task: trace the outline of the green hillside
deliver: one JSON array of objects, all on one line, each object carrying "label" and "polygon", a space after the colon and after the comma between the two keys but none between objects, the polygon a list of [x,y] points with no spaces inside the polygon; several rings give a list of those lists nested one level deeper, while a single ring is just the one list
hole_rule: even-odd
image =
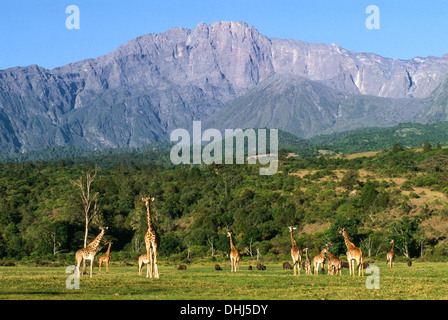
[{"label": "green hillside", "polygon": [[71,182],[97,166],[99,170],[97,178],[92,185],[92,192],[98,193],[98,214],[90,226],[90,238],[97,234],[99,225],[109,226],[105,240],[113,240],[114,260],[133,260],[144,251],[143,237],[146,231],[146,213],[142,197],[149,195],[155,198],[152,208],[154,225],[161,237],[160,259],[174,262],[224,258],[230,247],[224,230],[233,230],[235,245],[245,255],[254,256],[257,248],[263,259],[275,260],[288,258],[291,244],[287,226],[293,225],[297,227],[296,239],[299,245],[310,248],[310,256],[316,254],[327,242],[331,242],[334,254],[345,255],[343,239],[335,231],[344,226],[354,242],[365,250],[367,257],[383,259],[391,238],[396,240],[398,256],[412,259],[445,260],[448,254],[447,232],[448,150],[442,149],[421,152],[406,149],[382,152],[373,157],[352,159],[330,158],[281,158],[279,172],[272,176],[260,176],[258,165],[209,165],[169,168],[151,164],[135,163],[101,167],[101,161],[92,161],[89,165],[73,164],[63,161],[52,163],[42,162],[0,163],[0,257],[4,263],[20,260],[43,264],[74,262],[74,252],[82,246],[84,233],[84,220],[79,200],[80,192]]},{"label": "green hillside", "polygon": [[306,140],[307,147],[303,148],[298,148],[286,147],[286,149],[296,152],[300,155],[310,155],[315,156],[319,154],[319,150],[329,150],[333,154],[348,154],[391,149],[397,144],[405,148],[421,148],[425,142],[429,142],[434,148],[438,143],[441,147],[448,145],[448,122],[442,122],[438,123],[424,125],[422,124],[408,123],[386,128],[366,128],[324,135],[316,136]]}]

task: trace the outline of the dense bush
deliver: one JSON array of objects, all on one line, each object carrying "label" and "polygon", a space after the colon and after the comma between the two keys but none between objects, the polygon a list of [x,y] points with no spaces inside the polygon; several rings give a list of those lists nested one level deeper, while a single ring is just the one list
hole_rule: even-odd
[{"label": "dense bush", "polygon": [[[406,181],[400,189],[409,191],[414,187],[436,188],[448,192],[448,171],[442,166],[435,172],[429,164],[435,162],[443,164],[446,159],[446,149],[435,149],[425,153],[404,149],[381,152],[376,157],[348,159],[338,158],[286,158],[283,165],[291,174],[281,173],[271,176],[260,176],[257,165],[222,165],[171,167],[144,163],[121,164],[108,160],[105,165],[98,160],[99,173],[92,190],[99,193],[99,217],[91,223],[89,233],[91,239],[97,234],[99,225],[110,226],[100,247],[105,248],[106,241],[113,240],[114,259],[133,260],[145,251],[143,237],[147,229],[145,208],[141,197],[150,195],[156,198],[151,207],[154,225],[161,238],[159,254],[162,259],[204,259],[225,257],[229,250],[229,241],[224,231],[233,230],[235,244],[243,255],[254,257],[257,252],[263,256],[288,255],[291,243],[287,227],[291,225],[297,226],[299,231],[306,225],[327,226],[307,234],[300,232],[295,233],[299,246],[309,247],[311,256],[331,241],[333,254],[345,254],[346,249],[341,236],[337,234],[337,229],[344,226],[354,243],[361,245],[373,255],[379,254],[388,248],[387,242],[394,237],[403,254],[419,258],[423,234],[420,225],[431,211],[443,209],[427,209],[418,220],[407,221],[405,217],[415,209],[409,201],[420,196],[415,194],[405,197],[394,183],[386,181],[391,177],[405,177]],[[29,259],[38,263],[74,260],[73,253],[83,246],[84,224],[78,189],[69,181],[79,178],[83,171],[94,170],[92,164],[73,164],[68,160],[63,163],[0,163],[0,259]],[[437,259],[446,255],[446,248],[443,244],[433,243],[426,248],[425,258]],[[361,179],[360,170],[368,170],[373,175],[372,179]],[[406,237],[398,234],[407,224],[409,231]],[[309,172],[301,178],[293,174],[300,170]],[[337,178],[336,171],[343,173],[342,178]]]}]

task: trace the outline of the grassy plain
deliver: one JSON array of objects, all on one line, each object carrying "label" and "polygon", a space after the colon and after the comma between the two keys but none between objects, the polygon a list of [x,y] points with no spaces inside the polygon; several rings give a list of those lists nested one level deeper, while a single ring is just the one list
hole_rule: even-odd
[{"label": "grassy plain", "polygon": [[330,276],[322,273],[317,276],[304,274],[294,277],[291,270],[282,270],[281,264],[266,264],[267,271],[247,270],[247,265],[242,264],[239,273],[231,274],[229,266],[225,266],[223,271],[215,271],[213,265],[191,265],[184,271],[179,271],[174,266],[161,265],[159,269],[162,276],[158,279],[149,279],[138,275],[136,266],[112,266],[109,273],[104,272],[98,273],[97,267],[92,278],[85,275],[81,276],[79,289],[66,289],[66,280],[69,275],[65,273],[65,267],[40,267],[22,266],[0,267],[0,300],[162,300],[311,300],[429,300],[448,300],[448,263],[444,262],[433,263],[415,262],[410,268],[404,263],[396,263],[394,269],[389,269],[383,261],[376,264],[380,270],[380,289],[366,289],[367,272],[363,277],[350,277],[346,268],[341,276]]}]

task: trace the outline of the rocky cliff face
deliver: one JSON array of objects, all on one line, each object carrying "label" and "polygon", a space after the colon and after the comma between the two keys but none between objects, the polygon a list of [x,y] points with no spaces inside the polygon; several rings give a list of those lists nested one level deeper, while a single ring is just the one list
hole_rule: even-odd
[{"label": "rocky cliff face", "polygon": [[[74,63],[50,71],[35,65],[0,70],[0,152],[22,152],[50,145],[71,145],[87,148],[120,147],[133,147],[159,140],[167,140],[171,131],[176,128],[189,128],[194,120],[225,118],[231,126],[233,110],[239,111],[237,120],[252,119],[245,123],[234,121],[242,126],[276,124],[279,128],[302,135],[345,127],[344,121],[353,121],[338,115],[346,97],[367,96],[377,98],[388,98],[392,109],[398,99],[406,99],[413,107],[396,119],[392,117],[389,122],[424,119],[424,105],[420,101],[436,101],[441,106],[436,114],[446,114],[444,100],[427,98],[440,86],[448,73],[448,55],[441,57],[416,58],[408,61],[384,58],[374,54],[350,52],[334,44],[312,44],[293,40],[269,39],[244,22],[217,22],[210,25],[202,23],[193,29],[174,28],[160,34],[149,34],[132,40],[107,55]],[[360,106],[348,104],[344,113],[353,113]],[[370,113],[370,121],[359,121],[353,125],[361,126],[375,122]],[[356,103],[362,103],[363,99],[353,98]],[[267,118],[266,112],[271,113],[271,118]],[[258,101],[256,111],[254,101]],[[293,85],[288,87],[290,79]],[[286,113],[289,118],[286,125]]]}]

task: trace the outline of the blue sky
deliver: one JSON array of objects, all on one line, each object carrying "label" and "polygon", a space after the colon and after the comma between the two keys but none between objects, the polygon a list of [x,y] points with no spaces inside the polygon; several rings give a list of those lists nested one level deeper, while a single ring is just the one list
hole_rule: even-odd
[{"label": "blue sky", "polygon": [[[349,50],[372,52],[391,58],[408,59],[418,56],[441,56],[448,52],[448,1],[444,0],[413,1],[409,0],[234,0],[166,0],[162,1],[142,0],[121,1],[115,0],[1,0],[0,5],[0,44],[0,69],[16,66],[35,64],[48,68],[52,68],[88,58],[94,58],[107,53],[136,37],[148,33],[160,33],[174,26],[193,28],[202,21],[209,24],[215,21],[244,21],[252,25],[268,37],[288,38],[312,42],[336,43]],[[80,11],[80,30],[70,30],[66,28],[65,21],[69,15],[64,12],[68,5],[77,5]],[[364,12],[369,5],[376,5],[380,10],[380,30],[370,30],[365,27],[365,22],[369,15]]]}]

